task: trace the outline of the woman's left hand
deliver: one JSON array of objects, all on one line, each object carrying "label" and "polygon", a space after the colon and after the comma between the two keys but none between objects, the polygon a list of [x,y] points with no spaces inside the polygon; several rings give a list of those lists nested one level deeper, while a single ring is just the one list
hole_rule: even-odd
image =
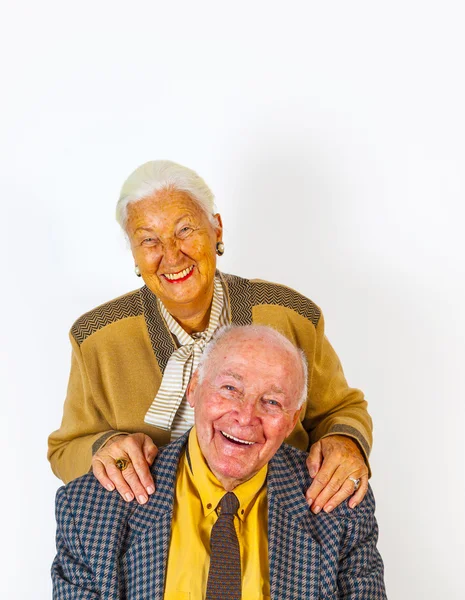
[{"label": "woman's left hand", "polygon": [[[363,500],[368,488],[368,469],[363,456],[356,442],[349,437],[341,435],[330,435],[320,440],[311,446],[307,462],[309,473],[314,480],[306,493],[306,499],[312,511],[316,514],[322,510],[330,512],[353,493],[353,496],[349,502],[349,507],[353,508]],[[359,489],[355,492],[355,484],[349,477],[360,480]]]}]

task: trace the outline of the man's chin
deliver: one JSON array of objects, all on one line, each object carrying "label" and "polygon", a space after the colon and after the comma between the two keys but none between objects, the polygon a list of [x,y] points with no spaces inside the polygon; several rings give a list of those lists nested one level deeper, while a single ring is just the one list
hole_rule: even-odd
[{"label": "man's chin", "polygon": [[211,471],[214,473],[218,480],[222,483],[228,482],[229,483],[233,482],[237,485],[253,477],[259,469],[255,469],[255,462],[250,462],[246,464],[233,459],[228,456],[216,464],[210,466]]}]

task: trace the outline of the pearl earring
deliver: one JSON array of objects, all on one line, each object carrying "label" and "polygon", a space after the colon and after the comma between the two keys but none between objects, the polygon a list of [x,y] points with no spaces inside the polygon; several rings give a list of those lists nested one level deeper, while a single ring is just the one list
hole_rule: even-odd
[{"label": "pearl earring", "polygon": [[216,252],[218,256],[222,256],[224,254],[225,248],[224,244],[222,241],[218,241],[216,245]]},{"label": "pearl earring", "polygon": [[137,264],[136,266],[135,264],[134,271],[136,275],[136,276],[141,277],[141,273],[139,268]]}]

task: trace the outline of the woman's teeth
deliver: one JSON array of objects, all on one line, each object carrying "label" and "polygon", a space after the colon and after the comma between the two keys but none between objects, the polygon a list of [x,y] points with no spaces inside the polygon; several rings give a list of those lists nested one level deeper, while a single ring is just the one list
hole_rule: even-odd
[{"label": "woman's teeth", "polygon": [[178,273],[174,274],[168,273],[164,274],[165,277],[170,280],[177,280],[187,276],[193,269],[194,267],[193,265],[189,267]]},{"label": "woman's teeth", "polygon": [[221,432],[225,437],[234,441],[240,443],[248,445],[253,445],[255,442],[243,440],[235,437],[222,431]]}]

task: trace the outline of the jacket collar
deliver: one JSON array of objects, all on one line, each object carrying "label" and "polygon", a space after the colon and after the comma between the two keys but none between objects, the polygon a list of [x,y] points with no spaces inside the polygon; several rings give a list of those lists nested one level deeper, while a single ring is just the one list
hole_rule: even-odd
[{"label": "jacket collar", "polygon": [[128,525],[134,533],[140,534],[144,532],[149,528],[153,527],[157,520],[167,514],[171,517],[173,507],[176,484],[176,476],[178,464],[182,453],[186,445],[189,432],[187,432],[177,440],[162,449],[154,464],[151,469],[152,474],[154,478],[156,489],[155,493],[150,496],[148,502],[143,505],[137,505],[128,521]]}]

